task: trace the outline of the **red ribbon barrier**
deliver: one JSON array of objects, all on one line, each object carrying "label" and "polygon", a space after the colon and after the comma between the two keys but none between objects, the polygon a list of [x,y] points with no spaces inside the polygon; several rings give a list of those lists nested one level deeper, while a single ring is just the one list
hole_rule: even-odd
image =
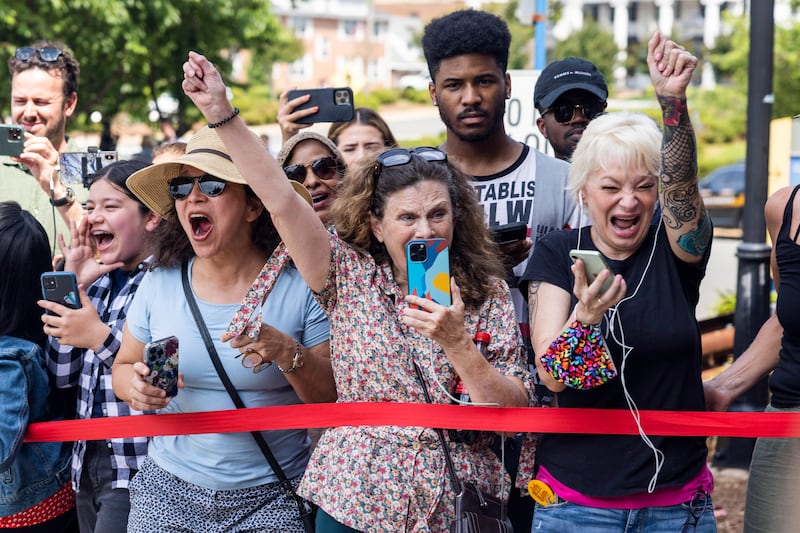
[{"label": "red ribbon barrier", "polygon": [[[599,434],[636,435],[638,430],[630,410],[614,410],[553,408],[508,408],[398,403],[335,403],[331,404],[306,404],[178,414],[162,414],[48,422],[30,424],[25,438],[27,442],[94,440],[123,437],[235,432],[341,426],[377,426],[382,425],[451,428],[511,432]],[[681,411],[640,411],[641,426],[648,435],[681,436],[773,437],[800,437],[800,413],[703,412]]]}]

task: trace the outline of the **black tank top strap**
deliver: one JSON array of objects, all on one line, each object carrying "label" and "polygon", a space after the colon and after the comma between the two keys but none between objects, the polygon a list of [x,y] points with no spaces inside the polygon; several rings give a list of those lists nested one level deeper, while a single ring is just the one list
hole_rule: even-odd
[{"label": "black tank top strap", "polygon": [[[795,196],[800,189],[800,185],[797,185],[793,190],[787,203],[784,212],[783,223],[786,228],[787,236],[790,228],[792,219],[793,211],[794,200]],[[800,236],[800,224],[798,227],[792,240],[795,244]]]}]

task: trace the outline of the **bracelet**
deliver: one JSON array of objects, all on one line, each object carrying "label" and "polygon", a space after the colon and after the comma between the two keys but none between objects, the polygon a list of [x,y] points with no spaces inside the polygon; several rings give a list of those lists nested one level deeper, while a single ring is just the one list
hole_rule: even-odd
[{"label": "bracelet", "polygon": [[238,107],[234,107],[234,108],[231,114],[225,118],[217,122],[208,124],[208,128],[214,129],[222,126],[228,123],[232,120],[238,115],[239,115],[240,111]]},{"label": "bracelet", "polygon": [[289,369],[284,369],[275,361],[276,365],[281,372],[285,374],[289,374],[293,373],[304,365],[304,357],[301,344],[295,338],[295,352],[292,361],[292,365]]}]

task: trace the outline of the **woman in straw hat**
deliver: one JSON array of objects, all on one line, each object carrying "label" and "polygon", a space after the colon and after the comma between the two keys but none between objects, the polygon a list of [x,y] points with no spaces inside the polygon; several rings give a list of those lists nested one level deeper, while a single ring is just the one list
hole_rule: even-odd
[{"label": "woman in straw hat", "polygon": [[337,195],[337,188],[345,170],[345,165],[342,155],[334,143],[325,136],[315,132],[308,131],[299,133],[284,143],[277,157],[278,162],[283,168],[288,178],[304,185],[311,195],[313,208],[324,224],[330,226],[330,215],[333,202]]},{"label": "woman in straw hat", "polygon": [[[330,235],[311,208],[296,197],[276,162],[248,137],[248,129],[225,97],[225,87],[217,70],[201,55],[191,52],[184,66],[183,89],[208,119],[221,125],[218,131],[235,163],[267,207],[297,267],[331,318],[332,356],[340,401],[425,402],[424,382],[434,403],[447,403],[459,377],[464,382],[473,401],[502,406],[527,406],[526,373],[518,328],[497,247],[491,241],[469,179],[446,163],[446,154],[434,148],[393,149],[347,171],[332,211],[337,234]],[[443,449],[436,432],[426,427],[332,427],[322,436],[304,477],[301,492],[319,505],[316,528],[320,531],[446,531],[454,516],[453,489],[444,466]],[[452,278],[446,276],[442,285],[452,293],[452,305],[444,305],[409,294],[405,244],[415,238],[441,238],[449,244]],[[487,493],[502,494],[503,480],[509,485],[499,460],[489,448],[493,435],[483,432],[472,445],[452,437],[447,443],[460,481],[472,481]],[[485,357],[471,340],[479,329],[492,334]]]},{"label": "woman in straw hat", "polygon": [[[157,268],[147,277],[129,311],[121,348],[112,369],[115,394],[136,409],[173,413],[235,408],[200,332],[206,327],[222,368],[246,407],[334,401],[336,394],[329,357],[328,322],[298,272],[289,263],[279,237],[263,205],[234,166],[228,151],[213,128],[203,128],[188,143],[185,156],[138,171],[127,180],[130,188],[146,205],[163,217],[154,253]],[[309,441],[305,429],[267,432],[164,436],[151,438],[146,461],[130,484],[131,504],[129,532],[265,530],[304,531],[292,489],[298,484],[309,457]],[[142,361],[146,343],[173,335],[179,340],[180,388],[174,398],[144,380],[151,372]],[[279,481],[280,475],[269,466],[258,437],[263,438],[292,487]],[[205,325],[200,324],[190,307],[194,300]],[[308,192],[298,183],[293,188],[308,202]]]}]

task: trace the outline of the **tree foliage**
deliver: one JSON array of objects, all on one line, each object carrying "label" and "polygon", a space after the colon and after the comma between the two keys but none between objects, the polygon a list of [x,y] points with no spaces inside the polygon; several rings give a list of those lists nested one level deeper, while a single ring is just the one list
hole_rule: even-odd
[{"label": "tree foliage", "polygon": [[614,41],[612,34],[604,30],[593,20],[586,18],[581,29],[573,33],[566,39],[557,41],[552,50],[552,57],[548,57],[548,63],[557,60],[572,56],[584,58],[594,63],[607,80],[612,80],[615,59],[618,49]]},{"label": "tree foliage", "polygon": [[[800,93],[800,56],[796,53],[800,48],[800,23],[793,21],[783,21],[775,26],[773,65],[780,68],[774,68],[773,83],[773,91],[775,99],[772,109],[772,117],[776,118],[796,115],[800,110],[795,96]],[[749,17],[726,19],[732,28],[731,33],[718,39],[714,50],[711,51],[711,59],[719,81],[731,83],[743,94],[747,94],[748,82],[749,48],[750,38]]]},{"label": "tree foliage", "polygon": [[[263,65],[295,59],[300,53],[299,45],[272,14],[269,0],[4,0],[0,16],[0,51],[3,58],[11,57],[15,48],[42,38],[62,41],[69,46],[81,65],[78,113],[83,115],[96,110],[109,118],[122,108],[136,118],[145,118],[149,103],[165,92],[179,100],[178,121],[182,125],[197,115],[181,90],[182,66],[188,50],[196,50],[208,56],[228,78],[231,72],[230,51],[250,49],[253,62]],[[0,82],[8,92],[9,82],[8,71],[4,67],[0,72]],[[8,112],[8,99],[4,99],[3,114]]]}]

